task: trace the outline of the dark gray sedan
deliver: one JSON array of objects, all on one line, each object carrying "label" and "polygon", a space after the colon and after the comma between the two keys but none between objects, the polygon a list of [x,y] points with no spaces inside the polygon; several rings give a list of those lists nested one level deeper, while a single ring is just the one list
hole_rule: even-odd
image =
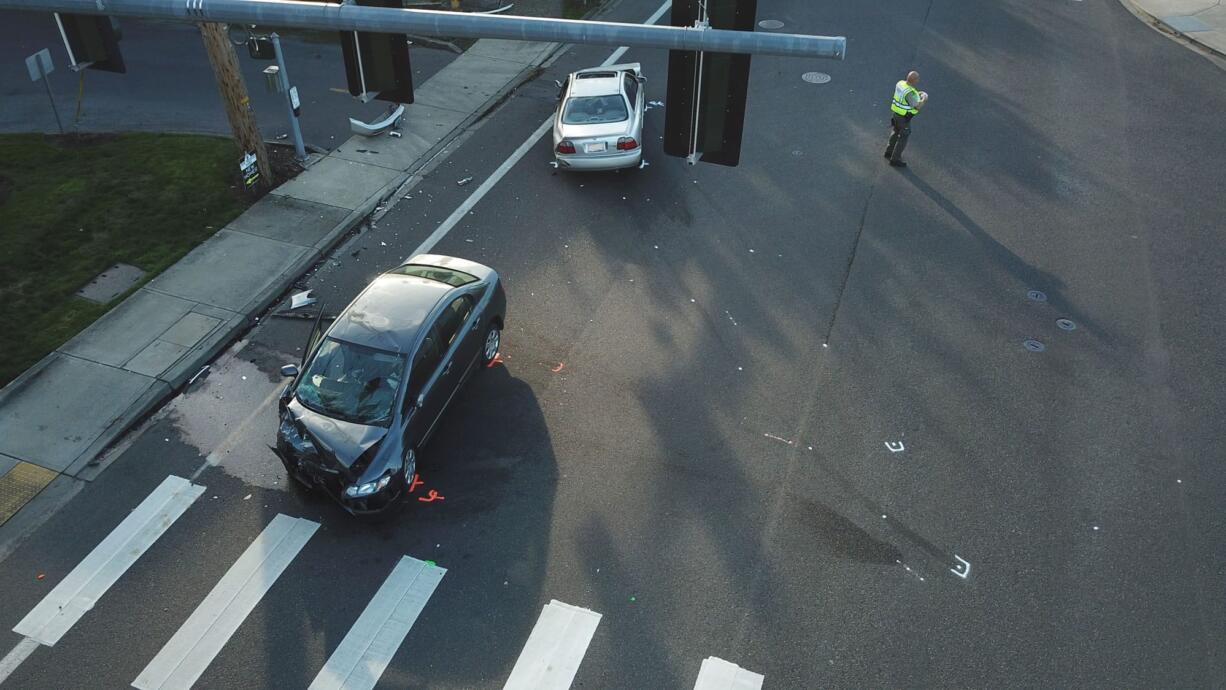
[{"label": "dark gray sedan", "polygon": [[467,260],[437,255],[419,255],[377,278],[323,331],[317,319],[301,367],[286,364],[281,373],[295,378],[280,397],[280,421],[275,449],[290,475],[307,486],[321,488],[354,514],[380,512],[403,497],[415,470],[416,453],[428,440],[447,406],[471,373],[495,361],[505,317],[505,294],[495,270]]}]

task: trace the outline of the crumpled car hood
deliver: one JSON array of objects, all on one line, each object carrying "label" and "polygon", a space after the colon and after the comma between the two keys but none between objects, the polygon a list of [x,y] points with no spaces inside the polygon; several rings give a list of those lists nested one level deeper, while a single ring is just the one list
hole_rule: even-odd
[{"label": "crumpled car hood", "polygon": [[355,462],[368,450],[382,440],[388,432],[388,427],[356,424],[332,418],[315,412],[305,407],[296,399],[292,399],[287,406],[288,413],[297,421],[300,429],[304,429],[321,451],[344,468],[360,472],[362,468],[354,467]]}]

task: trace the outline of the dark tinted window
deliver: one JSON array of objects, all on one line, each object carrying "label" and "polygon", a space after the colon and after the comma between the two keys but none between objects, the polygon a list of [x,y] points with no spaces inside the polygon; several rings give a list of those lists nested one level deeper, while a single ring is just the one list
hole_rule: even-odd
[{"label": "dark tinted window", "polygon": [[408,396],[406,400],[406,408],[421,393],[423,388],[440,364],[444,350],[440,346],[440,340],[437,323],[427,334],[416,354],[411,365],[408,386]]},{"label": "dark tinted window", "polygon": [[626,95],[632,109],[636,107],[639,84],[630,73],[626,73],[625,78],[624,77]]},{"label": "dark tinted window", "polygon": [[477,281],[476,277],[469,274],[447,268],[419,265],[405,265],[387,272],[391,274],[407,275],[424,278],[444,283],[455,287],[459,287]]},{"label": "dark tinted window", "polygon": [[462,295],[451,302],[440,316],[437,326],[440,339],[440,348],[444,351],[451,345],[473,308],[473,300],[471,296]]}]

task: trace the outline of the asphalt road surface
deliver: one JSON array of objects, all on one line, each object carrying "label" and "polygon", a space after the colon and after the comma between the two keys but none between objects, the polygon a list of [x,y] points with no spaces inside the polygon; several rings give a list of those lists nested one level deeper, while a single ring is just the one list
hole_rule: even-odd
[{"label": "asphalt road surface", "polygon": [[[297,359],[310,322],[267,315],[196,384],[133,436],[109,469],[0,565],[0,652],[22,641],[10,629],[169,474],[208,488],[54,646],[34,648],[5,688],[127,687],[278,513],[321,525],[204,670],[195,687],[302,687],[311,683],[402,555],[448,569],[382,676],[381,687],[501,688],[545,606],[553,599],[602,614],[574,681],[574,688],[690,688],[709,655],[764,675],[766,687],[1219,687],[1226,683],[1226,525],[1223,517],[1226,378],[1222,162],[1226,72],[1143,26],[1114,0],[1047,2],[784,0],[760,3],[759,18],[784,21],[784,31],[850,36],[845,63],[755,57],[741,167],[689,166],[660,152],[663,109],[648,112],[645,169],[587,176],[553,170],[548,139],[535,144],[434,249],[493,265],[505,276],[509,302],[502,365],[479,373],[458,397],[418,464],[422,479],[442,500],[410,502],[388,523],[366,525],[288,484],[272,453],[279,365]],[[391,210],[303,279],[328,305],[343,306],[375,274],[410,254],[551,115],[555,77],[605,60],[609,50],[577,47],[514,95]],[[892,84],[914,66],[932,100],[915,122],[906,170],[882,160]],[[623,59],[642,61],[651,100],[664,100],[666,54],[632,49]],[[624,0],[613,16],[642,22],[658,3]],[[812,69],[832,75],[825,85],[801,80]]]},{"label": "asphalt road surface", "polygon": [[[49,75],[52,91],[66,131],[72,131],[79,95],[81,102],[80,131],[175,131],[231,135],[229,124],[198,29],[194,25],[121,18],[122,37],[119,45],[127,67],[125,75],[86,69],[82,75],[69,70],[66,49],[50,13],[0,12],[0,92],[4,103],[0,111],[0,132],[58,131],[44,84],[31,82],[24,58],[44,48],[51,50],[55,70]],[[291,84],[298,87],[302,106],[300,124],[306,144],[332,150],[351,136],[348,117],[372,121],[388,107],[384,102],[361,103],[349,95],[340,43],[335,33],[289,34],[281,40]],[[290,132],[284,96],[268,91],[262,71],[276,61],[253,60],[243,46],[236,50],[261,131],[267,140],[274,140]],[[414,82],[421,84],[457,56],[448,50],[419,44],[409,49]]]}]

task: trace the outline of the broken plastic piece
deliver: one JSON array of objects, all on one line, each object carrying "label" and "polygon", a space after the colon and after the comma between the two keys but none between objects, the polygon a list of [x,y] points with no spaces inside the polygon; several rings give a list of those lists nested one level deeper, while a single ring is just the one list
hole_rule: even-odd
[{"label": "broken plastic piece", "polygon": [[393,130],[387,132],[389,136],[396,138],[400,138],[403,136],[400,132]]},{"label": "broken plastic piece", "polygon": [[464,186],[468,184],[473,180],[473,176],[467,176],[456,181],[457,186]]},{"label": "broken plastic piece", "polygon": [[294,294],[291,298],[291,302],[290,309],[296,309],[316,303],[317,299],[309,295],[313,290],[308,290]]},{"label": "broken plastic piece", "polygon": [[385,112],[378,121],[367,123],[363,122],[350,117],[351,132],[365,136],[374,136],[396,127],[402,122],[405,108],[403,104],[399,104]]}]

